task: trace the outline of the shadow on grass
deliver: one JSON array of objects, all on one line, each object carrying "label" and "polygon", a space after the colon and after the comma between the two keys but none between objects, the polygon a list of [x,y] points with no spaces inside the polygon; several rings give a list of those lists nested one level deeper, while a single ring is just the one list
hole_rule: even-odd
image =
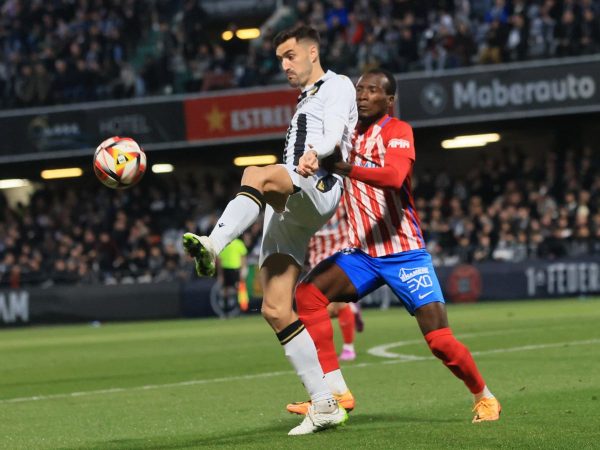
[{"label": "shadow on grass", "polygon": [[[73,450],[77,449],[92,450],[130,450],[153,449],[160,450],[189,449],[213,447],[250,448],[248,447],[263,448],[270,442],[275,446],[279,439],[288,439],[287,434],[289,430],[299,422],[290,421],[286,420],[269,426],[229,432],[225,434],[214,433],[208,436],[201,433],[161,436],[149,436],[145,438],[126,439],[117,439],[86,445],[79,445],[75,447],[64,447],[60,450]],[[395,414],[363,414],[351,416],[348,424],[340,430],[345,433],[361,433],[383,427],[389,429],[395,425],[400,428],[404,425],[413,424],[450,423],[461,423],[461,419],[448,419],[425,417],[411,417]],[[303,442],[302,446],[307,445],[302,437],[293,437],[289,442],[290,444]],[[326,430],[318,435],[324,437],[335,430]]]}]

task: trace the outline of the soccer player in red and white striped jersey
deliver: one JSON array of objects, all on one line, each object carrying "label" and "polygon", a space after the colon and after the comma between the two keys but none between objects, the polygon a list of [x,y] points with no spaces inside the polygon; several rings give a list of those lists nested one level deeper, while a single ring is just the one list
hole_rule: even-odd
[{"label": "soccer player in red and white striped jersey", "polygon": [[[351,248],[337,253],[319,264],[296,288],[296,303],[299,315],[315,343],[326,380],[335,396],[351,397],[340,370],[333,342],[333,333],[326,306],[331,302],[354,302],[386,283],[402,302],[409,313],[414,316],[431,351],[462,381],[474,396],[474,422],[498,420],[501,408],[499,403],[487,387],[468,349],[454,337],[448,322],[444,298],[423,238],[411,191],[411,182],[415,153],[412,129],[410,125],[387,114],[395,99],[396,85],[393,75],[384,70],[376,69],[364,74],[357,82],[356,95],[359,117],[348,162],[340,161],[334,163],[334,173],[344,176],[345,198],[348,214]],[[296,412],[302,411],[296,403]]]},{"label": "soccer player in red and white striped jersey", "polygon": [[[411,191],[412,165],[415,159],[412,128],[407,123],[394,118],[386,114],[361,133],[356,129],[354,139],[354,148],[350,153],[348,163],[351,169],[345,182],[347,211],[350,224],[349,233],[351,246],[362,249],[373,258],[424,248],[425,244],[420,228],[420,224]],[[398,177],[397,172],[407,173],[403,180]]]}]

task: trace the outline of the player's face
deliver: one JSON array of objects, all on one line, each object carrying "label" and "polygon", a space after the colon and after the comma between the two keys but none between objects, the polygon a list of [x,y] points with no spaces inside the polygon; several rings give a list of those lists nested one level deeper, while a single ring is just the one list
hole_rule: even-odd
[{"label": "player's face", "polygon": [[310,78],[312,72],[315,59],[317,52],[315,44],[307,40],[298,41],[294,38],[291,38],[279,45],[276,50],[276,55],[288,80],[289,84],[293,87],[301,87],[305,86]]},{"label": "player's face", "polygon": [[385,90],[387,83],[387,78],[381,74],[367,74],[360,77],[356,85],[356,97],[359,120],[367,120],[380,117],[386,114],[392,105],[394,100],[394,96],[387,94]]}]

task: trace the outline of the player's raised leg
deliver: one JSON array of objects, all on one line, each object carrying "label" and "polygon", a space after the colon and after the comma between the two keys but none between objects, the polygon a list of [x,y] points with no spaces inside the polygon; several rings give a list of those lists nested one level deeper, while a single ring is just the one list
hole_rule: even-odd
[{"label": "player's raised leg", "polygon": [[424,305],[415,311],[415,316],[427,343],[433,354],[443,362],[455,376],[463,381],[474,397],[474,414],[473,423],[498,420],[501,412],[501,405],[487,387],[468,348],[458,340],[454,336],[448,322],[446,309],[443,302],[433,302]]},{"label": "player's raised leg", "polygon": [[262,314],[276,333],[278,339],[284,349],[286,356],[301,379],[311,399],[312,405],[308,408],[304,421],[297,427],[291,430],[290,435],[307,434],[342,424],[347,420],[347,414],[344,408],[338,405],[325,381],[315,345],[305,327],[291,307],[292,303],[292,293],[300,272],[300,267],[291,256],[283,254],[272,254],[265,260],[261,269],[261,279],[263,287],[263,293]]},{"label": "player's raised leg", "polygon": [[217,255],[232,241],[240,235],[251,225],[256,221],[267,202],[277,210],[281,210],[285,205],[288,196],[293,193],[293,185],[287,170],[278,164],[262,167],[249,167],[244,170],[239,193],[229,202],[209,236],[198,236],[192,233],[185,233],[183,237],[183,245],[187,253],[195,259],[196,271],[199,276],[212,276],[215,272],[215,263]]}]

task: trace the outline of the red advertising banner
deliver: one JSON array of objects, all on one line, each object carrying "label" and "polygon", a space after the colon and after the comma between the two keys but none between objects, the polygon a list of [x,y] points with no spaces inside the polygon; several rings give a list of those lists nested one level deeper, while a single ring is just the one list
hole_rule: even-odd
[{"label": "red advertising banner", "polygon": [[262,92],[242,93],[185,100],[184,105],[187,141],[193,141],[211,139],[222,139],[264,135],[276,133],[285,133],[293,115],[297,101],[298,92],[290,87]]}]

